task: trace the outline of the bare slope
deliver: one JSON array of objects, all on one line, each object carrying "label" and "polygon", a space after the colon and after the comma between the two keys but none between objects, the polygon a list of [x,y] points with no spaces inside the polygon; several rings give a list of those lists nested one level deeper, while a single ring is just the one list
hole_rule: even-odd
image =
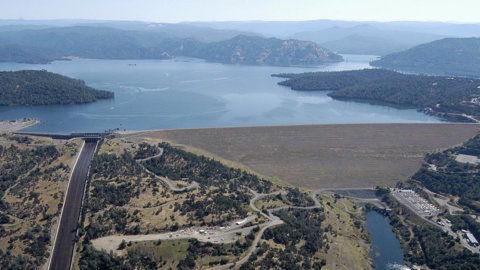
[{"label": "bare slope", "polygon": [[233,128],[176,130],[148,132],[144,134],[142,139],[163,139],[173,143],[187,145],[202,149],[215,155],[244,165],[261,174],[279,178],[297,186],[314,189],[321,188],[356,187],[370,187],[378,185],[393,185],[398,181],[405,180],[419,169],[425,153],[459,144],[474,136],[478,131],[480,126],[472,124],[367,124],[365,125],[331,125]]}]

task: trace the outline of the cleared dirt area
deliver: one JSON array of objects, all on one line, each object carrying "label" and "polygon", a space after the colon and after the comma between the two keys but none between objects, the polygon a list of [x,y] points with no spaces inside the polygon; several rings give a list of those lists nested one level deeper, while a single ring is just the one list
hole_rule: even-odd
[{"label": "cleared dirt area", "polygon": [[39,122],[35,120],[13,120],[11,121],[0,121],[0,134],[3,133],[8,133],[15,132],[17,131],[36,124]]},{"label": "cleared dirt area", "polygon": [[463,163],[478,164],[480,163],[480,159],[478,157],[470,155],[459,154],[455,156],[455,160],[458,162]]},{"label": "cleared dirt area", "polygon": [[136,137],[130,135],[128,140],[150,141],[165,140],[175,144],[183,145],[205,155],[232,161],[234,165],[244,166],[262,175],[283,180],[293,185],[305,188],[373,187],[377,185],[386,185],[393,186],[396,182],[405,180],[418,170],[426,153],[443,149],[462,143],[472,137],[479,131],[480,125],[472,124],[357,124],[353,125],[324,125],[232,128],[155,131],[141,133]]}]

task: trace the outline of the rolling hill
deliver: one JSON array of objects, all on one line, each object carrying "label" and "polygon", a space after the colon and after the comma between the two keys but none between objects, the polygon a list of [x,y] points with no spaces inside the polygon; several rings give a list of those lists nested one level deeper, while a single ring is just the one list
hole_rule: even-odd
[{"label": "rolling hill", "polygon": [[83,81],[70,78],[45,71],[23,70],[25,71],[7,72],[0,72],[0,106],[21,105],[42,105],[65,104],[75,104],[90,103],[100,99],[107,99],[115,97],[112,92],[94,89],[85,85]]},{"label": "rolling hill", "polygon": [[390,30],[383,30],[366,24],[352,27],[333,27],[317,31],[309,31],[297,33],[290,37],[301,40],[307,40],[315,42],[335,52],[346,54],[358,54],[383,55],[404,50],[423,43],[430,42],[434,40],[440,39],[444,36],[406,31]]},{"label": "rolling hill", "polygon": [[229,39],[206,43],[193,38],[178,38],[155,30],[149,31],[124,30],[117,28],[81,26],[32,29],[17,31],[8,31],[0,32],[0,61],[32,63],[43,63],[74,56],[82,58],[103,59],[167,59],[180,56],[198,58],[213,62],[232,64],[267,65],[316,65],[343,60],[341,57],[322,47],[312,42],[292,40],[284,40],[255,36],[239,35]]},{"label": "rolling hill", "polygon": [[325,63],[342,61],[342,57],[312,42],[307,41],[289,40],[284,40],[273,38],[252,37],[250,36],[241,35],[232,39],[208,44],[208,46],[204,46],[196,53],[196,57],[205,59],[209,61],[216,62],[234,64],[265,65],[280,65],[284,66],[293,65],[315,65]]},{"label": "rolling hill", "polygon": [[379,60],[373,61],[371,64],[378,67],[417,73],[422,73],[440,75],[471,76],[476,77],[480,77],[480,38],[448,38],[417,46],[408,50],[384,56]]}]

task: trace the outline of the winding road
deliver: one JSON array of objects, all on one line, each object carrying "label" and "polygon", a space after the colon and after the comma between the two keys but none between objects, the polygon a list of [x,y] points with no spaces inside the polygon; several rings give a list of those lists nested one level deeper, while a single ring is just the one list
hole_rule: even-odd
[{"label": "winding road", "polygon": [[[251,189],[248,190],[254,195],[249,202],[249,206],[253,211],[269,220],[257,226],[242,227],[242,225],[254,220],[256,216],[250,216],[239,223],[235,222],[225,228],[209,230],[196,230],[193,228],[172,232],[157,234],[128,236],[122,235],[109,236],[96,239],[92,241],[93,246],[100,250],[115,251],[119,244],[124,240],[128,242],[133,242],[157,240],[167,240],[195,238],[200,241],[215,243],[228,243],[236,241],[239,235],[246,235],[258,226],[259,230],[245,255],[235,262],[208,268],[211,270],[216,270],[239,269],[250,257],[257,250],[257,246],[265,230],[284,223],[279,217],[274,215],[274,213],[283,209],[303,209],[307,210],[312,209],[323,208],[317,196],[322,192],[331,191],[328,189],[320,189],[313,191],[310,195],[314,203],[312,206],[294,206],[288,205],[266,210],[266,213],[255,206],[255,202],[265,197],[286,193],[283,191],[278,191],[270,193],[259,193]],[[188,186],[183,188],[179,188],[169,179],[165,177],[159,176],[147,169],[142,162],[159,157],[163,154],[163,148],[160,153],[148,158],[140,159],[136,160],[141,167],[149,174],[162,181],[166,187],[175,192],[182,192],[191,190],[199,187],[198,183],[193,182]],[[376,202],[375,199],[362,199],[369,202]],[[344,189],[348,191],[353,189]]]},{"label": "winding road", "polygon": [[315,191],[310,195],[314,202],[314,206],[308,206],[304,207],[298,206],[291,206],[289,205],[267,210],[268,214],[266,214],[255,206],[256,201],[267,196],[276,195],[280,194],[285,192],[279,191],[271,193],[258,193],[251,189],[248,190],[255,196],[251,199],[249,204],[251,209],[257,212],[268,219],[270,220],[260,225],[260,229],[252,243],[246,255],[237,261],[236,262],[209,268],[209,270],[218,270],[235,269],[239,269],[243,264],[247,262],[251,255],[256,251],[258,243],[261,239],[265,230],[272,227],[285,223],[278,217],[272,213],[284,209],[311,209],[322,208],[321,204],[318,200],[317,196],[321,191]]},{"label": "winding road", "polygon": [[142,163],[143,162],[162,156],[163,152],[163,148],[160,148],[160,153],[153,156],[141,159],[137,159],[136,162],[141,166],[143,170],[154,177],[159,180],[168,188],[172,191],[177,193],[189,191],[195,189],[199,187],[199,185],[197,182],[193,181],[186,187],[179,188],[176,184],[166,177],[156,175],[155,173],[147,169]]}]

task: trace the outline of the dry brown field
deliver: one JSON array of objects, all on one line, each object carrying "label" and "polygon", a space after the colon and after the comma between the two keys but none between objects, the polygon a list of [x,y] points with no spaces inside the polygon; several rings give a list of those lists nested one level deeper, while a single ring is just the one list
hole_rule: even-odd
[{"label": "dry brown field", "polygon": [[202,154],[226,161],[236,166],[249,169],[261,175],[287,182],[293,185],[307,189],[357,187],[373,187],[377,185],[393,186],[399,181],[405,181],[418,170],[426,153],[436,151],[462,143],[472,137],[479,131],[480,125],[470,124],[445,124],[368,124],[253,127],[152,131],[141,133],[136,137],[129,136],[129,140],[153,142],[159,140],[165,140]]}]

